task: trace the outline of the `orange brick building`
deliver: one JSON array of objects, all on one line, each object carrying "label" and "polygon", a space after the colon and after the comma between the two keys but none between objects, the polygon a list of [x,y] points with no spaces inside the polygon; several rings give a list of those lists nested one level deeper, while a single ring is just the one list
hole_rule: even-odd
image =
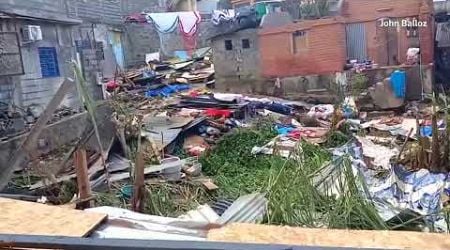
[{"label": "orange brick building", "polygon": [[317,20],[304,21],[270,29],[264,29],[259,32],[260,53],[263,76],[290,76],[316,74],[324,74],[334,72],[342,71],[347,56],[346,52],[345,29],[345,25],[343,21],[338,19],[323,19]]},{"label": "orange brick building", "polygon": [[[259,33],[261,62],[263,75],[267,77],[278,77],[302,75],[333,73],[343,71],[346,59],[371,60],[380,66],[397,65],[406,62],[406,53],[409,47],[420,47],[423,64],[428,64],[433,62],[434,41],[433,36],[433,0],[344,0],[340,17],[302,21],[278,27],[261,29]],[[403,26],[403,22],[427,23],[425,27],[409,28]],[[400,24],[396,27],[382,27],[380,23],[389,21]]]}]

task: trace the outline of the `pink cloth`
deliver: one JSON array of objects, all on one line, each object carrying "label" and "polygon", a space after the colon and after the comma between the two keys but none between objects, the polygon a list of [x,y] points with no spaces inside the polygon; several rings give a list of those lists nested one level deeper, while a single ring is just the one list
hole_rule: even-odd
[{"label": "pink cloth", "polygon": [[198,27],[198,25],[201,21],[201,17],[199,13],[200,12],[179,12],[178,15],[179,20],[180,30],[184,35],[193,36],[197,33]]},{"label": "pink cloth", "polygon": [[200,23],[201,19],[199,12],[179,12],[179,27],[182,37],[185,49],[187,50],[190,55],[197,46],[197,43],[198,25]]}]

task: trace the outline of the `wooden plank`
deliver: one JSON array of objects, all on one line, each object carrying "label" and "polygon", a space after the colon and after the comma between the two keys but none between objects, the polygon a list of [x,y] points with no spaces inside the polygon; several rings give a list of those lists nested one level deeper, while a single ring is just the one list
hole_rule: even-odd
[{"label": "wooden plank", "polygon": [[75,84],[72,79],[66,79],[61,85],[56,93],[49,103],[46,108],[32,128],[26,139],[13,155],[6,168],[0,171],[0,191],[6,186],[12,175],[14,171],[23,161],[29,154],[33,157],[36,156],[34,152],[36,148],[38,138],[42,131],[45,127],[49,120],[52,118],[53,114],[63,100],[65,96],[69,91]]},{"label": "wooden plank", "polygon": [[350,230],[314,229],[260,225],[250,224],[232,224],[222,228],[210,230],[207,238],[211,241],[216,241],[240,243],[273,244],[297,245],[323,247],[346,247],[361,248],[392,249],[450,249],[450,239],[447,234],[440,234],[416,232],[396,231],[384,231]]},{"label": "wooden plank", "polygon": [[94,213],[77,210],[46,205],[37,203],[21,201],[3,198],[0,198],[0,234],[13,234],[36,235],[65,236],[81,237],[86,236],[107,217],[105,214]]},{"label": "wooden plank", "polygon": [[135,172],[134,189],[132,200],[132,205],[133,211],[142,213],[144,209],[145,202],[145,174],[144,170],[145,168],[145,164],[143,155],[142,150],[138,149],[135,168]]},{"label": "wooden plank", "polygon": [[[87,154],[86,149],[82,148],[81,148],[74,152],[74,164],[76,172],[77,178],[77,182],[79,197],[81,199],[88,199],[92,194],[91,188],[89,180],[89,176],[87,162]],[[88,201],[81,204],[82,208],[88,208],[92,206],[92,201]]]}]

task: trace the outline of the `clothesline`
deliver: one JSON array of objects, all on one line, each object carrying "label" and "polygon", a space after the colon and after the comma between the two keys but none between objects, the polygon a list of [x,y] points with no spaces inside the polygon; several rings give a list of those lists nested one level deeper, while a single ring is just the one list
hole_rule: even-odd
[{"label": "clothesline", "polygon": [[145,14],[147,22],[154,24],[158,32],[163,33],[169,33],[174,32],[178,24],[178,26],[180,31],[185,34],[192,34],[196,33],[197,27],[201,21],[201,17],[199,12],[177,12],[155,13],[151,13]]},{"label": "clothesline", "polygon": [[159,33],[164,34],[170,33],[174,32],[177,26],[178,26],[182,37],[185,48],[187,51],[191,51],[196,48],[198,31],[198,25],[201,21],[201,17],[199,12],[168,12],[166,13],[150,13],[145,15],[148,23],[152,22]]}]

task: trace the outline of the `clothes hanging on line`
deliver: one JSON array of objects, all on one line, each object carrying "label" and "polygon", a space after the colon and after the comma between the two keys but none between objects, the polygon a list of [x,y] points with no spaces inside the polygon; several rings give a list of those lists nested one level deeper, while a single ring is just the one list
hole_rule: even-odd
[{"label": "clothes hanging on line", "polygon": [[201,21],[201,17],[199,13],[200,12],[180,12],[179,17],[179,28],[183,41],[184,46],[187,51],[190,55],[197,46],[198,25]]},{"label": "clothes hanging on line", "polygon": [[195,49],[197,44],[198,26],[201,21],[201,17],[198,11],[192,12],[176,12],[156,13],[152,13],[146,14],[147,21],[154,24],[157,30],[160,35],[161,45],[161,49],[163,46],[163,40],[162,36],[169,33],[174,32],[177,26],[178,26],[185,49],[187,50],[189,54]]},{"label": "clothes hanging on line", "polygon": [[222,10],[214,10],[212,16],[212,21],[214,25],[218,25],[224,22],[231,21],[234,19],[235,15],[235,10],[233,9],[226,9]]},{"label": "clothes hanging on line", "polygon": [[146,14],[147,20],[149,22],[153,22],[158,32],[163,33],[169,33],[173,32],[177,28],[178,22],[178,16],[179,12],[168,12],[164,13],[152,13]]},{"label": "clothes hanging on line", "polygon": [[199,13],[197,12],[179,12],[178,18],[180,27],[180,31],[184,34],[188,35],[195,34],[197,31],[198,25],[201,21],[201,17]]}]

